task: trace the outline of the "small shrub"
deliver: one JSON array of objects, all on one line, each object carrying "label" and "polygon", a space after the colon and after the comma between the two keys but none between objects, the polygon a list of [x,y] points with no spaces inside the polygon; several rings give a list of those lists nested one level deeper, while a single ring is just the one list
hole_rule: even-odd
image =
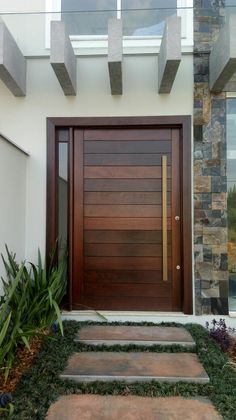
[{"label": "small shrub", "polygon": [[65,251],[57,265],[54,264],[56,252],[56,246],[53,250],[48,267],[42,265],[42,261],[40,251],[38,253],[38,265],[31,263],[29,269],[25,262],[18,264],[15,259],[15,255],[11,254],[6,246],[7,260],[2,256],[6,272],[6,280],[2,279],[3,283],[4,293],[0,300],[0,368],[4,373],[6,380],[13,364],[17,348],[21,345],[25,345],[30,350],[30,337],[41,334],[43,330],[51,327],[56,319],[58,322],[63,335],[63,329],[60,312],[59,305],[66,291],[67,252]]},{"label": "small shrub", "polygon": [[234,331],[234,329],[227,327],[224,319],[221,319],[217,322],[214,318],[211,323],[212,325],[211,329],[210,326],[208,322],[206,323],[206,327],[209,331],[210,335],[217,341],[223,351],[227,351],[231,345],[232,343],[232,338],[230,334],[230,333]]}]

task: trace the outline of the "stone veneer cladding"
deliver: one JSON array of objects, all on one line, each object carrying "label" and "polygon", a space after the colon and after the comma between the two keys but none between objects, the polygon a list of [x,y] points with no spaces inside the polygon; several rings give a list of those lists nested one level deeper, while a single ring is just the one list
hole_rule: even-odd
[{"label": "stone veneer cladding", "polygon": [[194,0],[194,245],[195,267],[195,304],[196,314],[228,314],[228,308],[227,224],[226,214],[227,206],[226,156],[226,106],[225,93],[215,95],[209,92],[209,53],[213,42],[217,37],[220,29],[225,20],[224,2],[219,0]]}]

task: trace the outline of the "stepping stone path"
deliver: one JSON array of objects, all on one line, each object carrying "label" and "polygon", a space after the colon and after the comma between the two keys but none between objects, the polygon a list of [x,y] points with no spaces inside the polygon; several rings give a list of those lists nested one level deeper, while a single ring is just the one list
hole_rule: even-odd
[{"label": "stepping stone path", "polygon": [[46,420],[180,420],[184,419],[199,420],[221,420],[222,418],[217,412],[209,400],[205,399],[188,399],[180,397],[155,398],[131,396],[109,396],[87,395],[71,395],[61,397],[49,410]]},{"label": "stepping stone path", "polygon": [[[196,354],[185,352],[169,353],[165,352],[157,353],[150,348],[150,352],[139,350],[133,352],[101,351],[86,351],[73,354],[70,358],[64,371],[60,376],[63,379],[68,379],[78,382],[109,381],[140,382],[146,381],[171,382],[176,382],[180,381],[203,384],[209,382],[209,378]],[[47,420],[54,420],[86,420],[116,420],[120,419],[135,420],[167,420],[187,418],[194,420],[217,420],[221,418],[209,400],[199,398],[189,399],[178,397],[155,398],[128,396],[71,395],[62,397],[49,409]],[[167,346],[176,344],[187,347],[193,347],[195,343],[188,331],[183,328],[170,327],[126,326],[96,326],[82,326],[74,341],[95,346],[100,345],[112,346],[119,344],[123,346],[130,344],[141,346],[163,345]]]},{"label": "stepping stone path", "polygon": [[63,379],[70,379],[78,382],[107,381],[124,381],[128,383],[135,382],[151,381],[154,380],[160,382],[177,382],[181,381],[199,383],[206,383],[210,380],[207,375],[195,354],[189,353],[157,353],[137,352],[133,353],[119,352],[81,352],[73,355],[70,359],[68,364],[61,377]]},{"label": "stepping stone path", "polygon": [[[69,359],[68,364],[61,377],[79,382],[106,381],[124,381],[128,383],[154,380],[160,382],[176,382],[183,381],[199,383],[207,383],[209,379],[207,375],[195,354],[191,353],[178,353],[116,352],[101,352],[84,352],[75,354]],[[187,346],[194,346],[195,342],[185,328],[169,327],[121,326],[101,326],[97,325],[93,326],[82,327],[74,341],[95,345],[103,344],[111,346],[117,344],[125,345],[128,344],[135,344],[140,346],[163,345],[170,345],[177,344]]]},{"label": "stepping stone path", "polygon": [[78,334],[76,336],[75,341],[95,345],[113,345],[118,344],[123,345],[130,344],[143,345],[147,346],[152,345],[173,345],[177,344],[183,346],[194,346],[195,342],[189,332],[185,328],[169,327],[159,327],[127,326],[103,326],[96,325],[92,326],[82,327]]}]

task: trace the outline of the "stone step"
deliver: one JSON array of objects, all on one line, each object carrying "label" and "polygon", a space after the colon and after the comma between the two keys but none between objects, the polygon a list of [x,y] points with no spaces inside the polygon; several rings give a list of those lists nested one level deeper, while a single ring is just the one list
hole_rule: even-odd
[{"label": "stone step", "polygon": [[134,352],[130,353],[126,352],[82,352],[73,354],[69,360],[67,366],[61,376],[62,379],[69,379],[78,382],[109,381],[124,381],[128,383],[148,381],[169,382],[177,382],[182,381],[186,382],[203,383],[209,382],[209,378],[203,367],[194,353],[164,353]]},{"label": "stone step", "polygon": [[60,397],[58,401],[51,406],[46,416],[46,420],[76,420],[80,419],[93,420],[129,420],[178,420],[182,419],[201,420],[221,420],[222,418],[217,412],[213,405],[208,399],[196,397],[194,399],[190,399],[179,397],[154,398],[133,396],[110,396],[88,395],[69,395]]},{"label": "stone step", "polygon": [[174,345],[176,344],[190,347],[195,345],[193,338],[187,330],[183,328],[173,327],[147,326],[133,326],[92,325],[88,326],[83,326],[77,334],[74,341],[95,345],[126,345],[131,344],[147,346],[156,345]]}]

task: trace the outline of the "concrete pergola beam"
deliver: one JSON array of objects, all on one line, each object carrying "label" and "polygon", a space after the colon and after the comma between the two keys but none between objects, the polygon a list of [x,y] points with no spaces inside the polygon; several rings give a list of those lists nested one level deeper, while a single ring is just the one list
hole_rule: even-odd
[{"label": "concrete pergola beam", "polygon": [[0,20],[0,78],[8,88],[12,92],[15,97],[21,97],[26,95],[26,60],[13,37],[4,22]]},{"label": "concrete pergola beam", "polygon": [[108,65],[110,81],[111,91],[111,95],[121,95],[123,90],[122,83],[122,57],[123,53],[122,34],[122,23],[121,19],[110,19],[108,23]]},{"label": "concrete pergola beam", "polygon": [[213,92],[221,92],[225,86],[230,80],[236,70],[236,15],[230,15],[225,24],[221,30],[218,38],[214,44],[210,55],[209,64],[209,78],[210,90]]},{"label": "concrete pergola beam", "polygon": [[50,63],[57,77],[63,91],[65,95],[76,95],[77,87],[77,62],[71,42],[68,34],[65,27],[65,23],[61,21],[51,21],[51,48]]},{"label": "concrete pergola beam", "polygon": [[181,61],[181,18],[177,16],[170,16],[166,21],[165,29],[163,35],[158,58],[158,93],[170,93]]}]

